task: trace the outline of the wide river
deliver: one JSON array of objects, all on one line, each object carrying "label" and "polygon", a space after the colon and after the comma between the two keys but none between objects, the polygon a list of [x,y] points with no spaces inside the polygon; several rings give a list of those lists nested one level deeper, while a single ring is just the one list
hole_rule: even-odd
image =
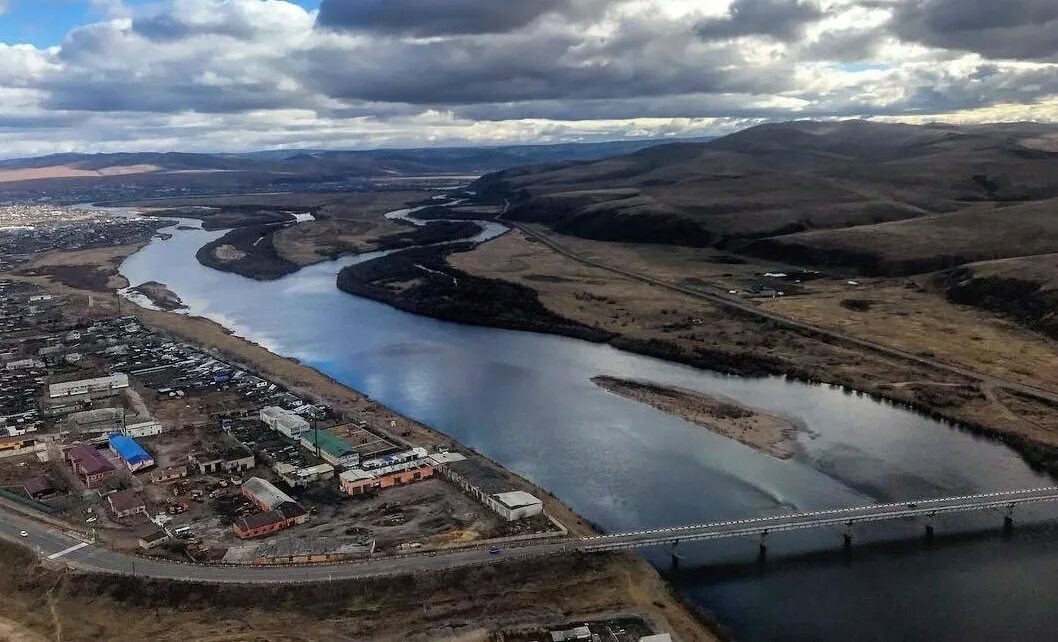
[{"label": "wide river", "polygon": [[[750,379],[724,376],[567,338],[459,325],[413,315],[337,290],[336,273],[362,256],[316,265],[274,282],[260,282],[206,268],[195,260],[196,250],[223,233],[173,228],[120,266],[133,286],[152,280],[167,284],[196,315],[207,317],[278,354],[296,358],[487,455],[553,493],[585,517],[611,531],[704,522],[790,511],[1050,485],[1053,480],[1032,470],[1008,447],[890,405],[825,385],[809,385],[778,378]],[[727,541],[683,546],[680,570],[669,575],[682,595],[713,614],[741,640],[1053,640],[1058,630],[1058,539],[1052,521],[1058,509],[1020,509],[1013,536],[1001,537],[999,514],[944,518],[933,547],[923,543],[921,522],[859,527],[851,557],[840,553],[841,533],[828,530],[772,535],[767,563],[756,563],[757,540]],[[676,418],[598,389],[589,379],[600,374],[642,378],[723,395],[803,422],[808,428],[793,459],[780,461]],[[670,563],[665,551],[651,551],[647,557],[665,571]]]}]

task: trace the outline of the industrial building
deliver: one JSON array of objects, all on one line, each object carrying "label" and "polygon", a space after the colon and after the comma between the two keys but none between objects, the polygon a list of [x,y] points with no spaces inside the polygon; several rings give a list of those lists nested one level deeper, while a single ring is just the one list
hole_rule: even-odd
[{"label": "industrial building", "polygon": [[127,436],[134,438],[156,436],[164,433],[164,428],[160,422],[156,421],[147,421],[124,425],[122,432]]},{"label": "industrial building", "polygon": [[359,495],[375,489],[383,489],[399,485],[407,484],[433,477],[435,470],[433,463],[427,460],[420,460],[395,465],[390,467],[366,471],[359,468],[350,469],[340,474],[340,484],[343,492],[350,495]]},{"label": "industrial building", "polygon": [[271,534],[308,521],[309,514],[288,495],[266,480],[256,477],[251,477],[244,482],[241,488],[242,494],[264,512],[236,519],[233,523],[234,533],[242,539],[247,539]]},{"label": "industrial building", "polygon": [[122,432],[124,425],[124,411],[119,408],[100,408],[92,410],[72,413],[67,418],[67,425],[72,432],[83,434],[85,433],[106,434],[118,433]]},{"label": "industrial building", "polygon": [[108,440],[109,446],[112,452],[119,456],[129,470],[135,472],[153,466],[156,462],[133,438],[122,435],[112,435]]},{"label": "industrial building", "polygon": [[263,511],[269,511],[284,503],[296,503],[291,497],[266,480],[256,477],[252,477],[244,481],[241,487],[241,493]]},{"label": "industrial building", "polygon": [[284,503],[274,510],[239,518],[233,522],[233,530],[240,539],[247,539],[269,535],[306,522],[308,518],[308,513],[296,503]]},{"label": "industrial building", "polygon": [[147,509],[146,504],[142,497],[135,490],[126,490],[116,491],[107,496],[107,502],[115,516],[122,518],[128,517],[137,514],[147,514]]},{"label": "industrial building", "polygon": [[359,495],[375,489],[383,489],[394,486],[406,484],[433,477],[436,465],[423,448],[416,448],[408,451],[361,462],[360,467],[347,470],[340,474],[340,484],[343,492],[350,495]]},{"label": "industrial building", "polygon": [[67,458],[74,472],[88,488],[98,488],[117,475],[117,468],[95,448],[87,445],[76,445],[67,452]]},{"label": "industrial building", "polygon": [[123,373],[117,373],[108,376],[49,384],[49,398],[58,398],[82,395],[96,395],[105,393],[109,395],[115,391],[129,387],[128,375]]},{"label": "industrial building", "polygon": [[542,501],[530,493],[523,491],[511,491],[493,494],[492,497],[496,502],[489,505],[507,521],[514,521],[539,515],[543,513],[543,506]]},{"label": "industrial building", "polygon": [[302,417],[292,412],[276,406],[268,406],[260,410],[260,419],[271,428],[292,439],[299,439],[311,429],[308,422]]},{"label": "industrial building", "polygon": [[150,476],[150,483],[159,484],[180,479],[187,477],[189,473],[187,465],[179,465],[173,466],[153,472]]},{"label": "industrial building", "polygon": [[431,457],[436,461],[439,455],[444,455],[444,464],[438,464],[441,475],[448,479],[508,521],[513,521],[543,514],[543,506],[541,500],[529,493],[513,489],[509,481],[500,474],[475,462],[452,453],[440,453]]},{"label": "industrial building", "polygon": [[335,475],[335,467],[327,463],[321,463],[313,466],[299,467],[292,464],[279,462],[274,465],[273,469],[283,480],[287,484],[292,487],[304,487],[319,482],[331,480]]},{"label": "industrial building", "polygon": [[208,474],[242,472],[253,468],[256,462],[254,454],[250,449],[232,439],[225,436],[223,441],[213,444],[202,450],[188,454],[189,463],[201,474]]},{"label": "industrial building", "polygon": [[338,436],[330,431],[319,429],[312,429],[301,436],[301,444],[306,448],[334,467],[350,468],[355,467],[360,463],[360,454],[354,447]]}]

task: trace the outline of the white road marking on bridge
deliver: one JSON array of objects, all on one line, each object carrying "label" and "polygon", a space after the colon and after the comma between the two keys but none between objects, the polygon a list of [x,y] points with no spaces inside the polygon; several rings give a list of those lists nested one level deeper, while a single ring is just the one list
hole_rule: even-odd
[{"label": "white road marking on bridge", "polygon": [[88,546],[88,543],[82,542],[75,545],[69,547],[61,551],[52,554],[48,556],[48,560],[53,560],[59,558]]}]

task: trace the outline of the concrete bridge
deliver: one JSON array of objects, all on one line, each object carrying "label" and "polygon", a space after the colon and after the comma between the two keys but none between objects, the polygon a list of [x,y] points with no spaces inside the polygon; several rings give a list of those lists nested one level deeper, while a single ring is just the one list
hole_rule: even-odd
[{"label": "concrete bridge", "polygon": [[114,551],[80,538],[62,524],[0,498],[0,537],[32,548],[40,557],[84,571],[208,583],[291,584],[398,575],[488,564],[508,559],[522,559],[573,552],[592,553],[659,546],[669,546],[676,561],[678,543],[738,537],[760,537],[760,553],[765,554],[768,533],[836,526],[845,528],[845,547],[852,546],[853,526],[862,523],[922,517],[928,538],[933,534],[933,518],[937,515],[995,510],[1008,530],[1012,526],[1015,507],[1025,504],[1058,501],[1058,487],[1048,487],[790,514],[587,537],[539,540],[493,549],[488,542],[464,548],[369,558],[357,562],[274,566],[196,564],[140,557]]},{"label": "concrete bridge", "polygon": [[844,528],[844,545],[850,548],[853,538],[853,526],[861,523],[918,518],[924,518],[926,537],[932,538],[934,530],[933,519],[936,515],[994,510],[1002,514],[1004,529],[1010,529],[1013,524],[1013,514],[1016,507],[1023,504],[1058,501],[1058,486],[1032,489],[1009,491],[902,502],[772,516],[605,535],[580,539],[577,549],[587,553],[661,546],[676,547],[679,543],[739,537],[760,537],[760,553],[765,554],[768,533],[836,526]]}]

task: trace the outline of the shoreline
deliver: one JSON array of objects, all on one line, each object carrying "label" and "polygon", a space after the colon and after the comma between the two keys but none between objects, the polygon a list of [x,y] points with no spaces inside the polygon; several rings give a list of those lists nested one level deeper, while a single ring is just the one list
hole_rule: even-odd
[{"label": "shoreline", "polygon": [[[232,331],[209,319],[142,307],[126,299],[121,303],[124,313],[130,313],[148,327],[178,336],[206,351],[283,385],[294,393],[336,408],[360,414],[373,423],[390,426],[386,431],[423,446],[443,445],[454,448],[501,474],[516,486],[535,494],[543,501],[545,509],[568,528],[570,536],[579,537],[598,533],[594,525],[567,506],[551,493],[447,435],[399,413],[297,360],[275,354],[257,344],[236,335]],[[628,552],[606,558],[601,564],[622,578],[625,585],[620,607],[635,610],[648,619],[664,622],[679,639],[708,641],[723,639],[726,635],[710,614],[690,610],[670,583],[642,557]],[[84,299],[83,310],[88,315],[113,315],[117,313],[119,295],[115,293],[83,290],[43,277],[13,277],[37,284],[54,293]],[[131,255],[140,247],[126,247]],[[515,568],[530,568],[534,563],[519,566]],[[525,581],[532,584],[531,574]]]},{"label": "shoreline", "polygon": [[[453,266],[449,261],[452,255],[468,252],[475,248],[449,246],[443,249],[431,248],[423,257],[408,253],[409,261],[428,265],[435,272],[414,274],[424,285],[400,291],[385,288],[386,282],[408,279],[407,265],[401,265],[401,252],[341,270],[338,281],[338,289],[411,313],[447,321],[492,328],[543,333],[604,344],[624,351],[722,374],[751,378],[777,376],[811,385],[826,385],[883,402],[947,424],[954,428],[1005,444],[1016,452],[1033,468],[1058,478],[1058,443],[1046,443],[1009,429],[988,424],[972,416],[900,394],[902,389],[864,379],[853,382],[842,380],[841,374],[811,370],[771,356],[748,353],[734,353],[703,347],[690,351],[672,342],[659,338],[642,338],[619,334],[564,317],[543,305],[537,291],[515,282],[475,275]],[[499,309],[478,304],[483,286],[494,286],[518,291],[517,304]],[[510,314],[512,308],[521,313],[512,321]],[[967,379],[965,385],[976,389],[978,384]]]},{"label": "shoreline", "polygon": [[797,453],[796,435],[806,429],[786,419],[744,405],[733,400],[688,389],[665,386],[644,380],[619,378],[601,375],[590,379],[599,387],[611,393],[652,407],[666,413],[683,419],[708,430],[778,459],[789,459]]}]

